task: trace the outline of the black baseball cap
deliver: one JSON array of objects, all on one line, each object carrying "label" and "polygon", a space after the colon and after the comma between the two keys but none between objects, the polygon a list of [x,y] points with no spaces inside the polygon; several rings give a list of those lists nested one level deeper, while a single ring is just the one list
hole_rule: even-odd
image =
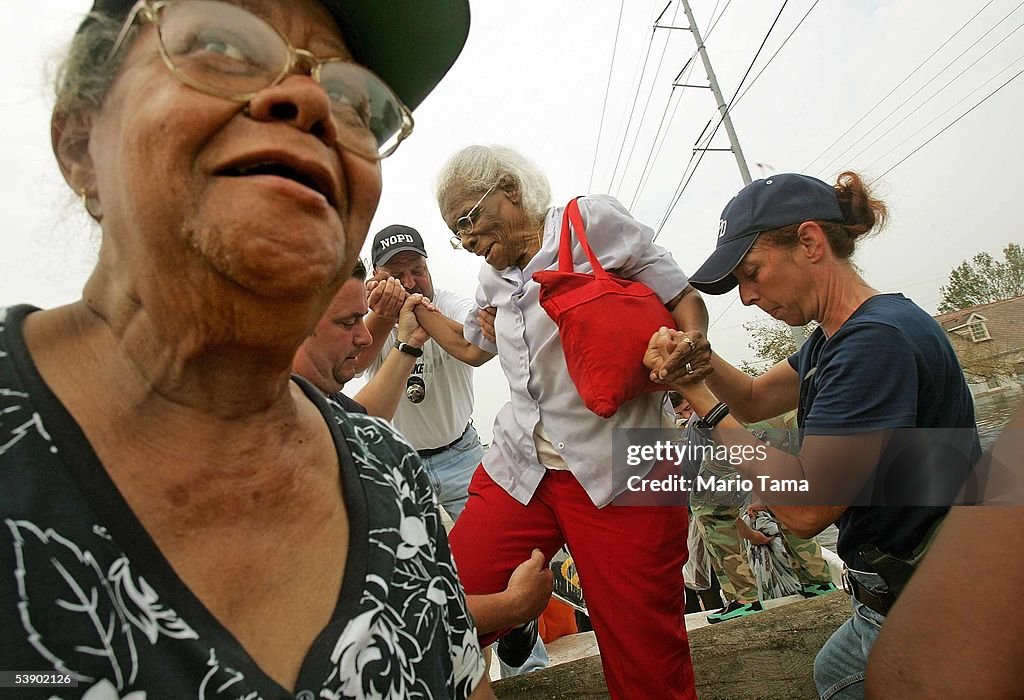
[{"label": "black baseball cap", "polygon": [[371,258],[374,267],[384,264],[395,255],[401,252],[408,251],[416,252],[425,258],[427,257],[422,237],[415,229],[404,225],[390,225],[376,234],[373,240]]},{"label": "black baseball cap", "polygon": [[811,220],[841,222],[843,218],[834,187],[814,177],[792,173],[784,173],[751,182],[736,194],[722,212],[715,251],[689,279],[690,284],[699,291],[714,295],[724,294],[738,285],[738,281],[732,273],[752,247],[760,233]]},{"label": "black baseball cap", "polygon": [[[467,39],[470,23],[469,0],[319,0],[331,13],[338,24],[355,59],[381,77],[411,110],[418,106],[440,81],[454,63]],[[92,11],[123,20],[135,4],[134,0],[95,0]],[[86,17],[79,30],[92,20]]]}]

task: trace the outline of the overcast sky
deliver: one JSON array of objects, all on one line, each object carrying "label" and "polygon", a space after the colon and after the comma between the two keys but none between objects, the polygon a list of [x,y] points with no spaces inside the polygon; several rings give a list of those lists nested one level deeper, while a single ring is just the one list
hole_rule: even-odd
[{"label": "overcast sky", "polygon": [[[1024,161],[1024,140],[1019,133],[1024,77],[1014,80],[901,164],[896,164],[1024,68],[1024,11],[1015,0],[789,0],[745,84],[745,89],[813,5],[807,18],[732,110],[735,126],[753,176],[802,170],[831,181],[840,170],[854,168],[877,182],[893,213],[889,229],[862,247],[856,259],[869,283],[884,291],[902,291],[933,314],[949,269],[983,249],[997,255],[1008,241],[1022,241],[1017,172]],[[657,227],[674,196],[702,128],[717,124],[715,103],[708,89],[671,89],[672,82],[696,47],[691,32],[650,27],[669,0],[631,0],[622,6],[613,0],[474,0],[472,29],[464,53],[438,90],[416,111],[416,131],[384,165],[384,192],[372,232],[394,222],[412,225],[425,235],[435,284],[472,295],[478,264],[467,253],[451,250],[431,193],[435,174],[448,155],[470,143],[504,143],[520,149],[549,173],[556,202],[590,191],[616,194],[639,220]],[[0,305],[28,302],[45,308],[76,300],[93,261],[97,236],[61,179],[49,148],[50,67],[90,4],[89,0],[49,0],[31,3],[0,0],[0,68],[3,72],[0,193],[5,223],[0,271]],[[742,185],[732,153],[707,152],[658,238],[690,272],[712,251],[721,208]],[[691,0],[726,99],[734,93],[784,3],[780,0]],[[750,358],[743,322],[767,317],[738,303],[734,293],[709,299],[712,344],[729,360]],[[485,437],[508,388],[495,361],[478,371],[476,421]],[[664,136],[642,188],[638,188],[660,122]],[[661,23],[686,26],[681,7],[673,0]],[[698,61],[684,83],[707,84],[703,67]],[[913,71],[980,10],[976,18],[912,75]],[[721,128],[710,147],[729,146]]]}]

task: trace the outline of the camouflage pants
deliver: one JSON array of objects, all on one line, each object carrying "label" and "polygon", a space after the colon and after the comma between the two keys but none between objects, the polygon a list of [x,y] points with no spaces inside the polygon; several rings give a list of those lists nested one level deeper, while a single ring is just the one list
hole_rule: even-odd
[{"label": "camouflage pants", "polygon": [[803,539],[795,535],[780,523],[780,528],[784,535],[786,548],[794,567],[794,572],[801,584],[826,583],[831,583],[832,579],[828,565],[822,556],[821,546],[813,539]]},{"label": "camouflage pants", "polygon": [[[746,603],[757,600],[757,584],[749,563],[746,544],[740,536],[736,524],[741,509],[729,506],[705,506],[690,502],[695,522],[708,550],[714,570],[723,591],[728,599]],[[799,538],[779,523],[784,536],[786,547],[796,576],[802,584],[832,582],[827,562],[822,558],[820,545],[812,539]]]},{"label": "camouflage pants", "polygon": [[739,508],[727,506],[705,506],[691,502],[693,517],[710,556],[712,565],[724,595],[729,601],[752,602],[757,600],[757,587],[755,578],[749,564],[745,545],[738,532],[736,520],[739,514]]}]

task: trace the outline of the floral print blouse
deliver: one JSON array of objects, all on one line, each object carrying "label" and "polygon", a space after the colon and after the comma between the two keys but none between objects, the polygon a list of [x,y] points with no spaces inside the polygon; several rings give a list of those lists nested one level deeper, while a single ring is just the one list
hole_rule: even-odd
[{"label": "floral print blouse", "polygon": [[[313,387],[301,381],[305,393],[317,404],[335,439],[350,525],[350,548],[339,599],[332,618],[305,656],[295,691],[286,690],[266,675],[178,577],[118,492],[78,425],[44,383],[25,348],[20,326],[32,307],[0,308],[0,631],[0,669],[33,675],[34,681],[9,691],[14,697],[104,700],[297,698],[301,700],[355,698],[466,698],[483,676],[483,658],[450,555],[432,491],[416,453],[382,420],[349,414],[327,403]],[[13,688],[13,674],[0,680]]]}]

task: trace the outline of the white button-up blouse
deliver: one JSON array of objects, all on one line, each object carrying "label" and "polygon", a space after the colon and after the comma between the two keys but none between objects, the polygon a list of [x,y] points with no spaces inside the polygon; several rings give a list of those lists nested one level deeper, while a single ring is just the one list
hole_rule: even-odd
[{"label": "white button-up blouse", "polygon": [[[569,375],[556,325],[539,304],[539,284],[532,279],[534,272],[558,268],[558,246],[564,207],[554,207],[547,212],[541,249],[523,269],[516,267],[499,270],[483,265],[475,298],[479,308],[496,307],[495,329],[496,345],[484,339],[474,311],[465,321],[465,338],[496,354],[510,385],[511,399],[495,418],[492,442],[482,464],[491,478],[521,503],[528,503],[546,470],[538,458],[533,432],[540,422],[550,441],[597,507],[604,506],[625,489],[629,476],[646,474],[651,464],[613,466],[612,439],[616,430],[635,428],[659,428],[673,423],[670,409],[662,406],[664,393],[647,393],[623,405],[610,419],[604,419],[586,409]],[[615,198],[595,194],[578,200],[588,239],[602,266],[610,273],[645,283],[666,303],[680,294],[689,281],[668,251],[653,242],[654,230],[633,218]],[[592,268],[574,235],[573,254],[575,272],[590,272]],[[608,337],[607,352],[613,356],[617,350],[616,338]]]}]

